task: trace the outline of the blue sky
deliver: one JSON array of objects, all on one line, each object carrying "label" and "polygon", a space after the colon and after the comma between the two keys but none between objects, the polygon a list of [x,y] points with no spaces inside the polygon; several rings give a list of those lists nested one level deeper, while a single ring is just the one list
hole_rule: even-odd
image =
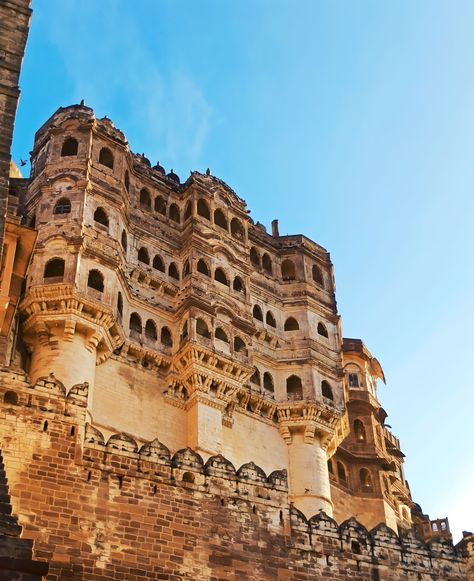
[{"label": "blue sky", "polygon": [[407,456],[406,473],[414,497],[433,518],[448,515],[457,541],[462,530],[474,528],[474,465],[470,427],[474,409],[473,380],[469,371],[473,361],[474,298],[474,194],[474,5],[468,1],[298,0],[147,0],[132,3],[109,0],[34,1],[34,13],[21,80],[22,89],[13,148],[14,159],[27,158],[35,131],[58,107],[85,100],[101,116],[108,115],[127,136],[132,148],[186,178],[192,168],[203,171],[208,167],[245,198],[254,218],[269,226],[272,219],[280,218],[280,233],[304,233],[330,250],[335,267],[338,304],[345,336],[362,338],[383,366],[389,385],[379,387],[379,396]]}]

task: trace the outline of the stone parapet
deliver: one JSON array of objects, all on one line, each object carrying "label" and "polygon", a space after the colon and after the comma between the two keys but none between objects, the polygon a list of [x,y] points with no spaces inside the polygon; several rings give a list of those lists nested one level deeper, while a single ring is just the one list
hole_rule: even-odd
[{"label": "stone parapet", "polygon": [[410,534],[400,537],[383,524],[368,531],[353,518],[339,525],[322,511],[308,519],[289,502],[286,472],[277,470],[269,475],[251,461],[237,468],[219,453],[206,459],[189,448],[172,452],[160,441],[137,441],[127,434],[108,433],[86,422],[87,384],[68,389],[54,377],[43,378],[31,386],[25,375],[5,369],[0,375],[0,432],[6,469],[9,474],[12,504],[27,539],[34,540],[34,556],[51,562],[48,580],[94,581],[108,579],[134,581],[147,578],[175,580],[252,579],[259,581],[300,579],[306,581],[324,578],[338,579],[437,580],[463,581],[467,579],[467,550],[465,546],[454,547],[448,540],[434,539],[427,545]]}]

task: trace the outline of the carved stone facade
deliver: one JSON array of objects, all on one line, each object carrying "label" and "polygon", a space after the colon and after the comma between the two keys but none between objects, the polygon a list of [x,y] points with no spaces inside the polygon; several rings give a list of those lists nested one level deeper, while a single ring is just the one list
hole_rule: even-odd
[{"label": "carved stone facade", "polygon": [[26,224],[39,232],[20,309],[22,329],[12,349],[11,365],[1,376],[3,454],[14,506],[28,538],[35,540],[35,555],[51,562],[48,579],[322,579],[466,579],[472,547],[469,536],[455,549],[449,536],[425,542],[426,534],[416,537],[412,514],[423,521],[406,485],[399,443],[384,424],[385,415],[376,397],[377,379],[384,379],[382,369],[360,340],[342,339],[334,292],[333,268],[327,251],[304,236],[280,236],[275,221],[271,234],[251,219],[245,203],[219,178],[194,171],[184,183],[174,174],[130,151],[125,137],[107,118],[97,119],[91,109],[82,105],[61,108],[36,132],[31,176],[17,192]]}]

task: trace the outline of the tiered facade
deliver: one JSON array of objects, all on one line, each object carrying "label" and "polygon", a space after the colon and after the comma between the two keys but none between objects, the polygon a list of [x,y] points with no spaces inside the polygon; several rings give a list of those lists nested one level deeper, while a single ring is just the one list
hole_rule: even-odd
[{"label": "tiered facade", "polygon": [[[22,331],[11,340],[10,356],[1,381],[3,397],[2,449],[14,505],[28,538],[37,540],[37,555],[50,561],[49,579],[318,579],[324,577],[334,579],[467,579],[469,539],[454,549],[445,529],[429,546],[423,544],[433,527],[412,500],[403,473],[403,457],[398,441],[383,423],[386,416],[377,399],[376,386],[384,372],[360,340],[342,339],[334,292],[333,270],[328,252],[304,236],[280,236],[274,221],[271,234],[251,219],[245,204],[225,183],[210,174],[193,172],[184,184],[176,175],[131,152],[124,136],[107,118],[99,119],[83,104],[58,110],[36,133],[30,180],[17,184],[15,207],[38,236],[19,313]],[[418,523],[423,539],[415,537],[414,519]]]}]

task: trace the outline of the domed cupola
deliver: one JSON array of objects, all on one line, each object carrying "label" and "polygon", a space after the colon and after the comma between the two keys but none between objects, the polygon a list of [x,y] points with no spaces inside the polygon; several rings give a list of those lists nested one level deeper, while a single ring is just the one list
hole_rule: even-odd
[{"label": "domed cupola", "polygon": [[175,173],[174,174],[173,169],[171,169],[171,170],[167,175],[166,177],[174,182],[178,184],[180,184],[180,180],[179,176]]},{"label": "domed cupola", "polygon": [[158,160],[155,166],[154,165],[152,169],[157,172],[164,176],[166,174],[165,170],[163,166],[161,166],[159,161]]}]

